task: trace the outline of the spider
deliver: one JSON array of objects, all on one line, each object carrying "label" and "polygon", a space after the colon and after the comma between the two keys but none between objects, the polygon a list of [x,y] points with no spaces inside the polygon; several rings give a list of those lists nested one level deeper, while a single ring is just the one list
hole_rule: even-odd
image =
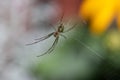
[{"label": "spider", "polygon": [[[47,35],[40,38],[34,40],[38,40],[32,43],[26,45],[30,45],[38,43],[44,40],[50,38],[48,37],[54,36],[55,38],[55,40],[52,45],[46,52],[42,54],[37,56],[38,57],[42,56],[48,53],[51,53],[54,49],[58,42],[60,36],[61,36],[65,38],[67,37],[62,34],[63,33],[67,32],[73,29],[77,24],[73,25],[72,27],[66,30],[64,30],[65,25],[61,22],[63,21],[61,20],[59,25],[58,26],[57,30],[54,26],[55,31]],[[51,25],[51,24],[50,23],[50,25]]]}]

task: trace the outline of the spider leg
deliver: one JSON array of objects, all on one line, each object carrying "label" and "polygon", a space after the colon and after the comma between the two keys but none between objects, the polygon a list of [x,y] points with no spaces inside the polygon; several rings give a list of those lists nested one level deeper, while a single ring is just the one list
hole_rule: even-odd
[{"label": "spider leg", "polygon": [[67,37],[62,34],[60,34],[63,38],[67,39]]},{"label": "spider leg", "polygon": [[62,23],[64,15],[64,12],[63,12],[59,21],[59,23]]},{"label": "spider leg", "polygon": [[57,30],[53,24],[49,23],[47,24],[54,29],[56,31]]},{"label": "spider leg", "polygon": [[57,37],[52,45],[46,52],[42,54],[37,56],[38,57],[42,56],[48,53],[51,53],[54,49],[57,43],[58,43],[59,37]]},{"label": "spider leg", "polygon": [[56,32],[56,29],[54,25],[52,23],[43,21],[44,22],[40,22],[44,25],[45,25],[49,26],[55,30]]},{"label": "spider leg", "polygon": [[65,31],[63,33],[67,32],[71,30],[76,27],[77,24],[73,25],[72,27]]},{"label": "spider leg", "polygon": [[57,23],[57,26],[61,26],[59,25],[63,24],[63,20],[64,14],[63,12],[60,18]]},{"label": "spider leg", "polygon": [[34,40],[39,40],[32,43],[28,44],[25,45],[32,45],[40,42],[41,41],[42,41],[48,38],[54,34],[54,33],[55,32],[51,33],[46,36],[36,39]]},{"label": "spider leg", "polygon": [[38,40],[42,41],[48,38],[54,34],[54,32],[51,33],[43,37],[35,39],[36,40]]}]

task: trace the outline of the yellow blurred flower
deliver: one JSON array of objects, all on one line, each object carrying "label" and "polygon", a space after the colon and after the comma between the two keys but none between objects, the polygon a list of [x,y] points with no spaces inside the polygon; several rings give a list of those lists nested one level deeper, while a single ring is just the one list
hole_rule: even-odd
[{"label": "yellow blurred flower", "polygon": [[91,25],[90,29],[92,32],[98,34],[104,32],[110,25],[115,18],[117,22],[117,24],[119,27],[120,29],[120,0],[83,0],[83,2],[80,7],[79,15],[84,19],[86,20],[90,20],[90,27]]}]

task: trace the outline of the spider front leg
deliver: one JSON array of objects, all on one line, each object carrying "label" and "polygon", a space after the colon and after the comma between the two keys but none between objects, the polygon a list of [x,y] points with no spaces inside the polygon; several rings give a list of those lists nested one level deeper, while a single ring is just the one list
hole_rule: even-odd
[{"label": "spider front leg", "polygon": [[56,37],[55,41],[54,42],[50,48],[44,53],[43,54],[36,56],[38,57],[42,56],[48,53],[51,53],[54,49],[58,42],[59,38],[60,37]]},{"label": "spider front leg", "polygon": [[34,40],[38,40],[32,43],[26,45],[32,45],[40,42],[41,41],[42,41],[50,37],[55,33],[53,32],[51,33],[46,36],[36,39]]}]

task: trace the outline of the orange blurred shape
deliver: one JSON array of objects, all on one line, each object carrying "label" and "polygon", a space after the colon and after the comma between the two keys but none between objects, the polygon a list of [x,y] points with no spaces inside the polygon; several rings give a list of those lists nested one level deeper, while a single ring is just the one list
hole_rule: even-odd
[{"label": "orange blurred shape", "polygon": [[111,24],[115,18],[116,18],[118,26],[120,26],[120,4],[119,6],[120,0],[83,0],[82,5],[80,5],[79,15],[83,17],[82,18],[86,20],[90,20],[90,28],[91,32],[93,32],[95,34],[100,34],[106,31],[106,30]]}]

